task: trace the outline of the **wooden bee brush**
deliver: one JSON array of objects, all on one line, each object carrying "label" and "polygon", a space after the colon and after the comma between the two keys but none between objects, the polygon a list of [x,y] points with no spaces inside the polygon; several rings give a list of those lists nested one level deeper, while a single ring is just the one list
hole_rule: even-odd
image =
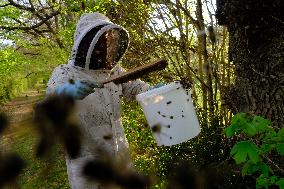
[{"label": "wooden bee brush", "polygon": [[168,64],[166,60],[162,58],[163,59],[158,59],[158,60],[152,63],[140,66],[136,68],[130,70],[119,75],[111,77],[106,80],[101,83],[103,84],[107,84],[105,83],[113,82],[116,84],[124,83],[130,81],[130,80],[134,80],[140,78],[144,75],[148,74],[148,73],[164,69]]}]

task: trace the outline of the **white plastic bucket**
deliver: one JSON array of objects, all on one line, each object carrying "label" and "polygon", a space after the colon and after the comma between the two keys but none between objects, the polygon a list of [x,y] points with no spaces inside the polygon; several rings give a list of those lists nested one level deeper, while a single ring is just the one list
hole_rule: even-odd
[{"label": "white plastic bucket", "polygon": [[158,146],[169,146],[181,143],[186,141],[196,136],[200,133],[200,129],[198,121],[191,97],[189,92],[185,90],[179,82],[176,81],[161,87],[154,89],[148,91],[137,95],[136,98],[142,108],[148,123],[151,129]]}]

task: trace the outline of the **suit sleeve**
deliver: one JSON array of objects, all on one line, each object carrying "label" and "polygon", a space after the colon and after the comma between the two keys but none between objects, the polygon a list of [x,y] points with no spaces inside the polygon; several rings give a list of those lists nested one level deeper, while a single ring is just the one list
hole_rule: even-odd
[{"label": "suit sleeve", "polygon": [[57,67],[56,67],[53,72],[48,82],[46,92],[47,95],[52,94],[55,90],[58,87],[68,82],[72,79],[73,79],[72,75],[69,70],[65,67],[63,66],[65,65],[61,65]]}]

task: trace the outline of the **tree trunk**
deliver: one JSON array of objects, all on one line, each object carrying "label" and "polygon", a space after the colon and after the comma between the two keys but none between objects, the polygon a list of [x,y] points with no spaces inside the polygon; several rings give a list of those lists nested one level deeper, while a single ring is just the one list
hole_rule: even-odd
[{"label": "tree trunk", "polygon": [[216,15],[219,24],[227,26],[229,33],[230,40],[229,45],[229,58],[235,65],[235,83],[226,93],[226,103],[233,112],[247,112],[263,116],[269,119],[273,122],[274,126],[279,128],[284,126],[284,38],[284,0],[217,0],[217,11]]}]

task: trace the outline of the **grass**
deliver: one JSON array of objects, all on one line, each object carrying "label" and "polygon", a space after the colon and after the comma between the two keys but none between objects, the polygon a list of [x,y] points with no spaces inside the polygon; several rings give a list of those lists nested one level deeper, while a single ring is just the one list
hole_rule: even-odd
[{"label": "grass", "polygon": [[13,141],[11,145],[11,150],[21,155],[21,157],[25,160],[26,164],[25,168],[20,176],[17,181],[17,185],[22,189],[31,189],[35,188],[40,189],[60,189],[68,189],[70,188],[68,183],[64,153],[61,146],[56,146],[50,159],[39,159],[35,157],[35,150],[38,138],[37,134],[30,125],[27,123],[18,126],[13,137]]}]

